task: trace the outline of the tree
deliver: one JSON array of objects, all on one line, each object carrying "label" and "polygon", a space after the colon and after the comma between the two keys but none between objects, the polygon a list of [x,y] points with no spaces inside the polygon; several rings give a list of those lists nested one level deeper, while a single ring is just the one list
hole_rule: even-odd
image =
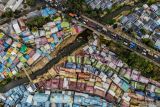
[{"label": "tree", "polygon": [[104,22],[107,24],[112,25],[117,21],[114,19],[104,19]]},{"label": "tree", "polygon": [[154,48],[154,44],[152,40],[148,38],[143,38],[142,41],[144,43],[148,46]]},{"label": "tree", "polygon": [[156,0],[148,0],[147,3],[148,5],[152,5],[152,4],[156,3]]},{"label": "tree", "polygon": [[18,18],[21,12],[20,10],[15,10],[14,15],[15,18]]},{"label": "tree", "polygon": [[113,27],[113,29],[117,28],[117,24],[114,24]]},{"label": "tree", "polygon": [[50,17],[45,17],[47,18],[43,17],[36,17],[26,23],[27,26],[31,29],[34,27],[40,28],[41,27],[48,22],[51,21]]},{"label": "tree", "polygon": [[25,5],[24,3],[23,8],[26,9],[27,7],[26,3]]},{"label": "tree", "polygon": [[146,30],[144,29],[140,29],[141,32],[144,36],[146,34]]},{"label": "tree", "polygon": [[36,2],[36,0],[26,0],[26,4],[30,6],[35,6]]},{"label": "tree", "polygon": [[14,14],[13,11],[9,8],[8,7],[2,15],[2,17],[5,17],[9,18],[13,17]]}]

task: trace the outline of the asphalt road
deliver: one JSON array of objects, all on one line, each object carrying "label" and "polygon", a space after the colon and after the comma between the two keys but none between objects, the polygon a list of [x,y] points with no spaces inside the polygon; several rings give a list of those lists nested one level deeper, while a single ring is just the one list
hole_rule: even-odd
[{"label": "asphalt road", "polygon": [[[42,69],[38,70],[32,74],[30,75],[31,79],[35,79],[36,77],[41,75],[45,73],[52,67],[61,60],[61,58],[65,57],[69,55],[78,48],[82,46],[83,45],[88,42],[88,38],[89,34],[85,31],[81,33],[74,42],[70,44],[61,50],[59,52],[57,55],[58,56],[54,58],[45,65]],[[9,90],[10,89],[22,84],[27,83],[29,83],[29,80],[26,76],[25,78],[14,81],[12,81],[6,85],[2,87],[0,87],[0,93],[3,93]]]},{"label": "asphalt road", "polygon": [[[91,19],[85,16],[83,16],[77,19],[80,23],[83,23],[84,27],[88,27],[87,28],[94,31],[95,32],[105,35],[105,36],[110,38],[116,42],[122,43],[123,45],[136,53],[147,59],[155,64],[160,67],[160,56],[159,52],[154,52],[156,51],[149,49],[151,48],[147,49],[149,48],[145,46],[137,41],[134,41],[134,39],[127,37],[128,36],[118,34],[114,32],[102,25],[95,21],[94,21]],[[136,46],[132,48],[130,47],[131,43],[137,44],[136,45]],[[146,49],[151,50],[151,53],[154,55],[149,54],[148,50],[147,52]],[[154,56],[156,55],[157,57]]]}]

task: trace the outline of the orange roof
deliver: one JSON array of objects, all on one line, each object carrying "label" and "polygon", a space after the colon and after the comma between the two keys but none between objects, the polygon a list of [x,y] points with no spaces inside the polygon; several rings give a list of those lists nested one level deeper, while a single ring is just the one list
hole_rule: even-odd
[{"label": "orange roof", "polygon": [[77,15],[73,13],[69,13],[69,15],[73,17]]}]

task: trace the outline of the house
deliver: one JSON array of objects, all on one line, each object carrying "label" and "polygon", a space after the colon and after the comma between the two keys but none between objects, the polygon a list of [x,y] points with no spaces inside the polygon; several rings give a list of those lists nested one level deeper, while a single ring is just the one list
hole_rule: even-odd
[{"label": "house", "polygon": [[42,9],[41,12],[41,13],[43,17],[49,17],[47,16],[52,15],[56,13],[56,10],[51,8],[44,8],[46,9]]},{"label": "house", "polygon": [[155,92],[155,90],[156,86],[151,84],[148,84],[146,88],[147,91],[151,92]]},{"label": "house", "polygon": [[26,86],[26,88],[30,93],[31,91],[31,93],[36,91],[37,89],[35,85],[36,84],[30,84]]},{"label": "house", "polygon": [[18,23],[17,20],[13,20],[15,21],[12,21],[12,25],[16,33],[16,34],[20,34],[22,32]]},{"label": "house", "polygon": [[26,101],[27,103],[32,104],[33,102],[33,95],[29,95]]},{"label": "house", "polygon": [[50,99],[51,103],[66,103],[69,104],[72,100],[73,102],[72,96],[59,93],[52,93]]},{"label": "house", "polygon": [[19,25],[21,30],[24,31],[25,31],[27,27],[26,26],[24,22],[26,21],[26,17],[20,17],[18,20]]},{"label": "house", "polygon": [[138,90],[142,90],[141,91],[145,90],[146,85],[143,83],[137,82],[135,81],[131,81],[131,86]]},{"label": "house", "polygon": [[37,102],[41,102],[41,103],[45,102],[49,99],[49,95],[48,95],[44,93],[35,93],[34,97],[33,95],[33,100]]},{"label": "house", "polygon": [[150,6],[152,11],[156,12],[158,10],[158,6],[154,4],[153,4]]},{"label": "house", "polygon": [[155,44],[155,47],[160,50],[160,39],[158,39]]},{"label": "house", "polygon": [[3,12],[4,7],[4,6],[5,5],[0,3],[0,17],[2,15],[4,11]]}]

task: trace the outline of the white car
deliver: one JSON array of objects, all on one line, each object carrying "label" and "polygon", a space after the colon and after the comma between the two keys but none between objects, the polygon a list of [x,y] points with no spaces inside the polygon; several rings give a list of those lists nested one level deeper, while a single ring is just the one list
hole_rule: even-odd
[{"label": "white car", "polygon": [[128,43],[126,42],[124,42],[124,45],[128,45]]},{"label": "white car", "polygon": [[86,24],[85,20],[84,22],[83,20],[83,24]]},{"label": "white car", "polygon": [[146,52],[142,52],[143,55],[146,55]]}]

